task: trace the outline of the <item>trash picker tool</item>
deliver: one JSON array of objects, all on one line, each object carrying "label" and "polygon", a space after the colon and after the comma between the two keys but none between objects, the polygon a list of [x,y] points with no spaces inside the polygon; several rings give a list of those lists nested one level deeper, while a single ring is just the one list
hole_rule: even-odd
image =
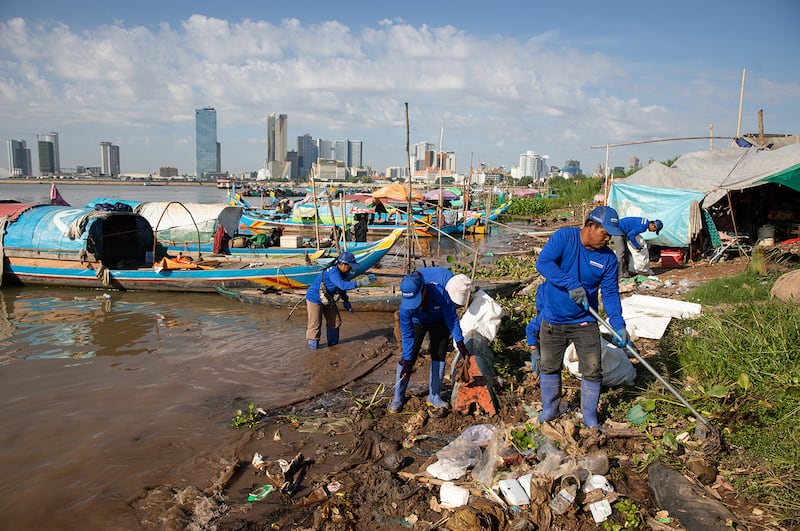
[{"label": "trash picker tool", "polygon": [[[698,422],[698,429],[696,433],[698,439],[705,439],[704,446],[714,454],[720,449],[720,442],[719,431],[702,415],[691,406],[686,399],[677,392],[674,387],[670,384],[647,362],[642,357],[629,343],[624,347],[629,352],[690,411]],[[588,311],[601,324],[610,331],[618,341],[622,341],[622,339],[609,322],[600,316],[597,311],[590,307]]]}]

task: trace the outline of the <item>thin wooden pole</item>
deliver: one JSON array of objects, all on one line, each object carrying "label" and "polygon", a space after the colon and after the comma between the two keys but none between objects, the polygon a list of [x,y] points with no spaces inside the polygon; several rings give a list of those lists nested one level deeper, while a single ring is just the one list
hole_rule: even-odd
[{"label": "thin wooden pole", "polygon": [[713,151],[713,123],[709,123],[709,151]]},{"label": "thin wooden pole", "polygon": [[759,139],[759,143],[761,148],[765,147],[764,129],[763,118],[763,109],[758,110],[758,119]]},{"label": "thin wooden pole", "polygon": [[741,86],[740,94],[739,109],[737,125],[737,139],[741,134],[741,127],[742,107],[743,103],[744,91],[746,72],[746,68],[743,68]]},{"label": "thin wooden pole", "polygon": [[319,221],[318,216],[317,197],[316,193],[315,178],[315,173],[319,171],[319,157],[317,160],[316,168],[312,168],[311,175],[312,192],[314,209],[315,231],[316,247],[318,251],[320,247]]},{"label": "thin wooden pole", "polygon": [[337,227],[336,220],[332,205],[332,200],[329,192],[326,192],[326,197],[330,215],[332,222],[332,232],[334,243],[338,253],[341,254],[342,250],[340,246],[339,239],[339,231],[336,230]]},{"label": "thin wooden pole", "polygon": [[411,231],[412,231],[411,201],[412,189],[412,175],[411,170],[409,121],[408,102],[405,102],[406,132],[406,150],[408,173],[408,211],[407,220],[406,243],[406,254],[405,273],[409,274],[412,269]]},{"label": "thin wooden pole", "polygon": [[462,239],[466,234],[467,208],[467,204],[469,199],[469,190],[471,185],[472,163],[472,151],[470,154],[469,173],[463,184],[462,193],[463,226],[462,229]]},{"label": "thin wooden pole", "polygon": [[[442,123],[440,137],[440,141],[438,158],[439,182],[439,190],[440,192],[438,204],[437,219],[436,226],[443,227],[443,192],[442,171],[443,143],[444,123]],[[441,230],[439,230],[437,237],[437,254],[441,254],[440,242],[441,244]]]},{"label": "thin wooden pole", "polygon": [[340,202],[341,215],[342,219],[342,242],[344,251],[348,251],[347,244],[347,236],[346,238],[347,230],[347,213],[345,212],[346,204],[347,204],[344,191],[343,191]]},{"label": "thin wooden pole", "polygon": [[609,144],[606,144],[605,163],[604,176],[605,174],[604,185],[604,204],[608,204],[609,184],[609,172],[608,168],[609,162]]}]

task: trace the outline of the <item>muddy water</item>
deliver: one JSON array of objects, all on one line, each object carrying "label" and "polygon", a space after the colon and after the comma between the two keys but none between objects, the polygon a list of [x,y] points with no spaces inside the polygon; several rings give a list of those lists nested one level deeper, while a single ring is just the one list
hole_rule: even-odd
[{"label": "muddy water", "polygon": [[268,409],[341,385],[363,362],[357,353],[383,343],[391,331],[384,314],[346,314],[340,347],[312,352],[304,348],[305,308],[300,308],[287,320],[288,311],[235,302],[214,294],[154,294],[5,287],[0,293],[0,446],[0,511],[5,529],[44,528],[108,529],[112,527],[135,528],[139,524],[129,505],[148,487],[185,484],[208,485],[212,478],[195,476],[209,473],[205,462],[229,456],[245,432],[228,427],[237,407],[246,409],[250,400]]}]

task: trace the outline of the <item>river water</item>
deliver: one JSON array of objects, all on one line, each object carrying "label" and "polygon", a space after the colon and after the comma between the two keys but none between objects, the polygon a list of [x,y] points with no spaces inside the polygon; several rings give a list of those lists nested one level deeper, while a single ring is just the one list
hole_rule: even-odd
[{"label": "river water", "polygon": [[[228,426],[237,408],[245,409],[250,401],[268,410],[340,386],[365,367],[359,352],[377,349],[392,333],[392,324],[385,314],[345,313],[340,346],[311,352],[305,348],[305,312],[240,303],[215,294],[134,292],[3,286],[0,295],[0,465],[0,529],[132,529],[141,526],[131,506],[148,488],[159,485],[207,484],[209,478],[196,478],[205,467],[200,465],[230,454],[248,433]],[[209,186],[58,185],[63,198],[73,205],[82,205],[100,196],[139,200],[214,203],[225,202],[225,192]],[[0,199],[48,202],[50,184],[0,183]],[[433,255],[462,254],[461,247],[446,239],[425,242]],[[470,241],[487,249],[504,245],[498,237]],[[401,265],[402,247],[396,256],[383,259]],[[426,263],[445,264],[444,259],[428,259]]]}]

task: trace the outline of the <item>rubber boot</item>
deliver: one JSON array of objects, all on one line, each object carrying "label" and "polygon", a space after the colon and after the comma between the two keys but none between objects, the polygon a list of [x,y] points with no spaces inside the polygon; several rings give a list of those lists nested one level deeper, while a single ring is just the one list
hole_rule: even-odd
[{"label": "rubber boot", "polygon": [[340,332],[339,328],[327,328],[326,331],[327,339],[327,343],[329,347],[336,346],[339,342],[339,332]]},{"label": "rubber boot", "polygon": [[405,394],[409,381],[410,377],[402,378],[400,377],[403,369],[402,364],[398,364],[396,375],[396,381],[393,400],[388,407],[388,411],[391,413],[399,413],[402,409],[404,402]]},{"label": "rubber boot", "polygon": [[445,362],[441,361],[431,361],[430,365],[429,394],[425,402],[430,406],[436,408],[448,408],[448,403],[441,399],[440,394],[441,388],[441,384],[444,374]]},{"label": "rubber boot", "polygon": [[540,385],[543,410],[539,417],[541,423],[557,418],[559,415],[559,405],[561,397],[561,373],[551,374],[546,374],[542,373],[540,376]]},{"label": "rubber boot", "polygon": [[600,429],[600,425],[597,418],[597,412],[601,390],[601,382],[586,381],[584,378],[581,382],[581,405],[583,422],[587,427]]},{"label": "rubber boot", "polygon": [[308,345],[309,349],[314,350],[318,349],[319,347],[319,341],[317,340],[308,340]]}]

